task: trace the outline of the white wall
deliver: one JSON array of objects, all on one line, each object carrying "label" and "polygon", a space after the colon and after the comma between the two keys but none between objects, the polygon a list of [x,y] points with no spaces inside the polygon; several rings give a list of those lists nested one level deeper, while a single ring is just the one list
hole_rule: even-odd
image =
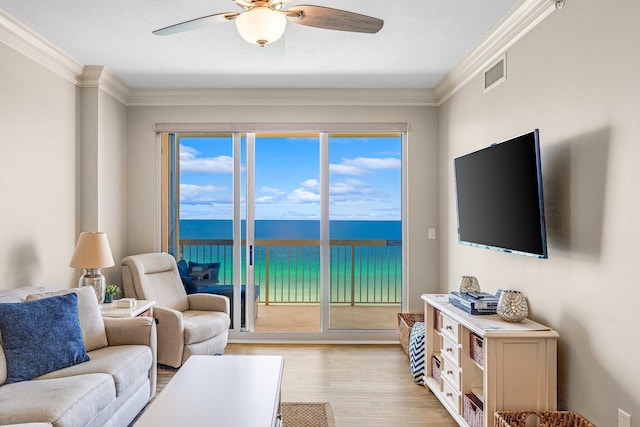
[{"label": "white wall", "polygon": [[410,310],[422,312],[420,294],[437,289],[437,246],[435,241],[427,239],[427,228],[437,226],[437,110],[432,107],[362,107],[340,106],[331,107],[289,106],[279,106],[272,108],[262,106],[182,107],[129,107],[128,112],[128,187],[128,252],[132,254],[156,250],[155,241],[158,226],[157,221],[159,161],[156,150],[156,138],[152,126],[157,123],[258,122],[400,122],[409,124],[408,161],[409,178],[408,183],[408,250],[410,297]]},{"label": "white wall", "polygon": [[125,255],[126,206],[126,106],[97,86],[83,88],[23,55],[7,45],[0,43],[0,91],[2,98],[0,105],[0,128],[3,132],[0,144],[0,194],[4,195],[0,215],[0,290],[29,285],[40,285],[52,289],[74,287],[82,271],[70,268],[69,263],[80,231],[106,231],[117,266],[102,270],[110,283],[121,283],[119,261]]},{"label": "white wall", "polygon": [[75,245],[76,231],[76,129],[77,125],[76,108],[77,89],[75,85],[37,64],[6,45],[0,43],[0,125],[1,134],[0,149],[0,193],[2,200],[0,211],[0,289],[10,289],[27,285],[43,285],[56,288],[70,287],[74,280],[74,270],[68,266]]},{"label": "white wall", "polygon": [[[637,305],[640,300],[639,265],[637,243],[640,239],[640,200],[637,196],[640,183],[640,25],[640,3],[634,0],[607,2],[596,0],[567,1],[564,8],[554,13],[507,51],[507,81],[483,96],[481,76],[477,76],[440,108],[440,221],[444,239],[440,240],[441,291],[454,290],[461,275],[477,275],[483,290],[514,289],[523,291],[529,299],[531,317],[559,331],[559,408],[578,411],[599,426],[617,426],[617,408],[623,408],[640,421],[640,395],[637,391],[640,378],[640,366],[636,359],[640,346],[633,327],[638,323]],[[540,129],[543,176],[549,240],[549,259],[542,260],[457,245],[457,235],[452,162],[455,157],[536,128]]]}]

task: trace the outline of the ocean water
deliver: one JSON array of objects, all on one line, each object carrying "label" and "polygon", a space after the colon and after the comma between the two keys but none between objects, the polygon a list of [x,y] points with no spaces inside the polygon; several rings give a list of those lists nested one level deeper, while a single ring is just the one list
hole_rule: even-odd
[{"label": "ocean water", "polygon": [[[337,240],[361,239],[366,240],[401,240],[401,221],[329,221],[330,239]],[[320,233],[320,226],[319,221],[309,220],[256,220],[255,225],[255,239],[275,240],[290,239],[304,240],[319,239]],[[180,239],[232,239],[232,220],[180,220]],[[242,226],[244,238],[244,220]]]},{"label": "ocean water", "polygon": [[[366,241],[355,244],[344,242],[331,245],[330,253],[331,302],[342,303],[399,303],[401,299],[402,266],[401,221],[330,221],[330,241]],[[304,220],[258,220],[255,224],[255,239],[270,241],[264,245],[256,245],[254,252],[254,281],[261,286],[260,299],[263,303],[267,297],[270,303],[318,303],[320,298],[320,251],[317,244],[278,244],[276,240],[319,240],[319,222]],[[232,240],[232,220],[180,220],[180,240]],[[232,283],[232,263],[231,245],[205,244],[184,247],[184,257],[190,261],[203,262],[220,262],[220,283]],[[245,272],[244,264],[245,252],[243,251],[242,276]]]}]

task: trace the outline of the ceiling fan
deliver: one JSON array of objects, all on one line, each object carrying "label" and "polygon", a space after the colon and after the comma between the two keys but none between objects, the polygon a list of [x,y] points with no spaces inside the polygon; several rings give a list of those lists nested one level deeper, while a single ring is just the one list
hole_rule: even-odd
[{"label": "ceiling fan", "polygon": [[190,20],[152,31],[156,35],[167,35],[190,30],[210,24],[234,20],[238,31],[243,38],[251,43],[255,43],[262,47],[279,39],[284,33],[287,21],[302,25],[325,29],[375,34],[382,28],[384,21],[380,19],[343,10],[320,6],[310,5],[301,5],[285,8],[286,4],[294,0],[232,0],[245,11],[219,13]]}]

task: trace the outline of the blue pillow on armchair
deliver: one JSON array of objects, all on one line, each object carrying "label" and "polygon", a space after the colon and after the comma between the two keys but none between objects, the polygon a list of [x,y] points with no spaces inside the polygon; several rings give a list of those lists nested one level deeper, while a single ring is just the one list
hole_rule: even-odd
[{"label": "blue pillow on armchair", "polygon": [[187,294],[192,294],[197,292],[197,287],[194,283],[191,277],[189,277],[188,270],[189,268],[187,264],[186,260],[182,260],[177,263],[178,270],[184,287]]},{"label": "blue pillow on armchair", "polygon": [[5,354],[7,374],[6,384],[29,380],[53,371],[88,361],[89,357],[85,348],[78,316],[77,293],[71,293],[32,301],[15,303],[0,303],[0,332],[2,336],[2,346]]}]

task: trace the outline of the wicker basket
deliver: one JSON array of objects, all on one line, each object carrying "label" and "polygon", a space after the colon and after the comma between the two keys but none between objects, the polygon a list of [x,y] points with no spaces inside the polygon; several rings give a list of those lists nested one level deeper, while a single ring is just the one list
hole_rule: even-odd
[{"label": "wicker basket", "polygon": [[495,427],[525,427],[527,419],[531,414],[537,415],[540,419],[540,427],[594,427],[596,426],[577,413],[568,411],[495,411]]},{"label": "wicker basket", "polygon": [[440,311],[436,309],[434,311],[434,325],[433,329],[438,332],[441,330],[443,321],[443,317]]},{"label": "wicker basket", "polygon": [[483,403],[473,394],[465,394],[464,397],[463,417],[470,427],[483,427],[484,421],[483,407]]},{"label": "wicker basket", "polygon": [[432,376],[435,381],[439,384],[441,385],[441,369],[442,363],[439,354],[438,355],[434,354],[432,357]]},{"label": "wicker basket", "polygon": [[484,354],[483,347],[484,343],[483,338],[479,336],[472,332],[470,335],[470,355],[473,360],[480,366],[484,366]]},{"label": "wicker basket", "polygon": [[411,332],[413,325],[417,322],[424,322],[424,314],[420,313],[398,313],[398,319],[399,339],[402,347],[405,353],[409,356],[409,343]]}]

